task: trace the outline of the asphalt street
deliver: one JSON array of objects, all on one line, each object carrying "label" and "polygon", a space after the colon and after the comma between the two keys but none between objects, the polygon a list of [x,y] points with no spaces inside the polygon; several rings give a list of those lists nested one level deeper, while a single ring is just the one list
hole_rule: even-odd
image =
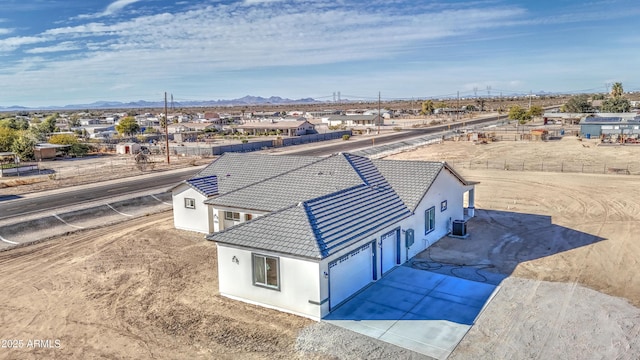
[{"label": "asphalt street", "polygon": [[[88,202],[130,194],[134,197],[134,194],[153,189],[158,189],[158,193],[163,192],[173,185],[194,175],[201,168],[195,168],[191,171],[171,172],[160,172],[151,177],[147,176],[131,177],[114,182],[102,183],[66,188],[55,191],[43,193],[39,196],[27,196],[23,197],[15,196],[0,197],[0,220],[14,218],[19,221],[21,217],[30,214],[63,208]],[[353,142],[345,141],[326,147],[315,147],[309,148],[303,145],[297,150],[288,151],[286,154],[312,156],[324,156],[339,152],[346,152],[363,146],[363,141]],[[439,132],[451,129],[448,125],[425,128],[418,128],[376,138],[374,145],[382,145],[400,141],[413,137]],[[465,121],[464,126],[494,121],[499,117],[492,117]],[[454,127],[462,127],[463,123],[458,123]]]}]

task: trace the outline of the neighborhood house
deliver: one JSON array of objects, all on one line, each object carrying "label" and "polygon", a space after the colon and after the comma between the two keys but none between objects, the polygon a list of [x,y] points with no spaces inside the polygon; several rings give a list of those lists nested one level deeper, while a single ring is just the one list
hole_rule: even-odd
[{"label": "neighborhood house", "polygon": [[[319,320],[369,284],[383,277],[388,271],[410,259],[452,231],[452,226],[473,216],[475,184],[465,180],[444,162],[375,160],[347,153],[335,154],[327,158],[227,153],[216,160],[194,177],[173,187],[174,221],[176,228],[208,233],[207,239],[217,242],[219,289],[221,295]],[[465,195],[469,207],[464,209]]]}]

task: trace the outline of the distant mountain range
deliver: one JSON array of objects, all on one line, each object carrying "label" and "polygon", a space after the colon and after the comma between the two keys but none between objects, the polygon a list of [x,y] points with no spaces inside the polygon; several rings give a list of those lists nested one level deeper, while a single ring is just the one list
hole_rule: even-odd
[{"label": "distant mountain range", "polygon": [[[274,96],[268,98],[252,96],[247,95],[241,98],[228,100],[185,101],[178,102],[174,101],[173,106],[178,108],[183,107],[209,107],[232,106],[271,105],[313,104],[321,102],[311,98],[305,98],[296,100]],[[60,106],[27,107],[15,105],[7,107],[0,106],[0,111],[15,111],[38,110],[73,110],[96,109],[117,109],[140,108],[164,108],[164,101],[152,102],[141,100],[140,101],[130,102],[106,101],[99,101],[88,104],[76,104]]]}]

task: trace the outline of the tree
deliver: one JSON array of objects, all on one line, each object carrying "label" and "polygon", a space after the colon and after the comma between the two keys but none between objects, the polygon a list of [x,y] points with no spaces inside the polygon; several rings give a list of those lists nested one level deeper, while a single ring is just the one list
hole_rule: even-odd
[{"label": "tree", "polygon": [[616,97],[610,98],[604,101],[601,110],[603,112],[614,113],[629,112],[631,108],[631,105],[628,99],[625,99],[619,96],[620,97]]},{"label": "tree", "polygon": [[435,108],[434,104],[432,100],[427,100],[422,103],[422,108],[420,114],[424,116],[425,115],[427,115],[432,114],[435,109]]},{"label": "tree", "polygon": [[17,137],[17,131],[13,129],[6,127],[0,127],[0,152],[7,152],[11,151],[12,145]]},{"label": "tree", "polygon": [[158,130],[152,126],[147,126],[144,131],[145,134],[155,134],[159,133],[159,130]]},{"label": "tree", "polygon": [[564,106],[564,112],[573,113],[582,113],[594,111],[588,100],[588,95],[582,94],[584,95],[577,95],[570,98]]},{"label": "tree", "polygon": [[114,127],[119,134],[124,135],[131,135],[136,133],[140,130],[140,126],[139,125],[133,117],[124,117],[124,118],[120,120],[118,124]]},{"label": "tree", "polygon": [[29,122],[23,119],[10,118],[6,118],[1,120],[0,121],[0,127],[11,128],[9,129],[16,130],[25,130],[29,128]]},{"label": "tree", "polygon": [[513,105],[509,110],[508,118],[512,120],[516,120],[520,122],[521,124],[531,119],[531,116],[528,111],[527,111],[523,108],[517,105]]},{"label": "tree", "polygon": [[70,128],[76,128],[81,126],[80,118],[77,114],[73,114],[75,115],[70,116],[68,120],[68,124]]},{"label": "tree", "polygon": [[27,131],[20,131],[17,137],[13,143],[11,147],[11,151],[15,153],[23,160],[28,160],[34,158],[34,147],[37,142],[33,134]]},{"label": "tree", "polygon": [[528,111],[527,111],[532,118],[542,116],[544,112],[544,110],[541,106],[535,105],[534,105],[530,107]]},{"label": "tree", "polygon": [[53,144],[64,145],[70,145],[77,144],[78,140],[76,136],[71,134],[55,134],[50,137],[49,142],[49,143]]},{"label": "tree", "polygon": [[448,107],[447,103],[443,101],[441,101],[439,102],[435,105],[436,110],[437,109],[444,109]]},{"label": "tree", "polygon": [[31,132],[35,137],[37,141],[46,141],[48,136],[57,130],[56,125],[56,121],[58,117],[57,113],[47,117],[44,121],[37,123],[36,121],[30,128]]},{"label": "tree", "polygon": [[611,96],[614,98],[618,98],[622,96],[624,92],[623,89],[622,83],[618,82],[617,82],[612,85],[611,94]]},{"label": "tree", "polygon": [[87,144],[81,143],[74,143],[73,145],[72,143],[68,153],[78,156],[83,156],[87,154],[91,149],[90,148]]},{"label": "tree", "polygon": [[603,94],[595,94],[592,96],[592,100],[605,100],[605,95]]},{"label": "tree", "polygon": [[483,99],[477,99],[476,102],[480,110],[480,112],[484,112],[485,102],[485,100]]}]

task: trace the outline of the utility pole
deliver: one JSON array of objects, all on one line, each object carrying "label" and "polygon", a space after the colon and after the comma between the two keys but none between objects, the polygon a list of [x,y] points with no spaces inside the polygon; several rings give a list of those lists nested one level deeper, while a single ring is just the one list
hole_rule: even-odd
[{"label": "utility pole", "polygon": [[456,117],[456,121],[459,120],[459,115],[460,107],[459,102],[460,98],[459,95],[459,91],[457,91],[457,102]]},{"label": "utility pole", "polygon": [[377,133],[379,136],[380,132],[380,125],[382,117],[381,114],[381,94],[379,91],[378,106],[378,126]]},{"label": "utility pole", "polygon": [[170,162],[169,146],[168,131],[168,126],[167,105],[167,92],[165,92],[164,101],[165,108],[164,112],[165,124],[165,137],[166,149],[167,163],[169,166]]}]

